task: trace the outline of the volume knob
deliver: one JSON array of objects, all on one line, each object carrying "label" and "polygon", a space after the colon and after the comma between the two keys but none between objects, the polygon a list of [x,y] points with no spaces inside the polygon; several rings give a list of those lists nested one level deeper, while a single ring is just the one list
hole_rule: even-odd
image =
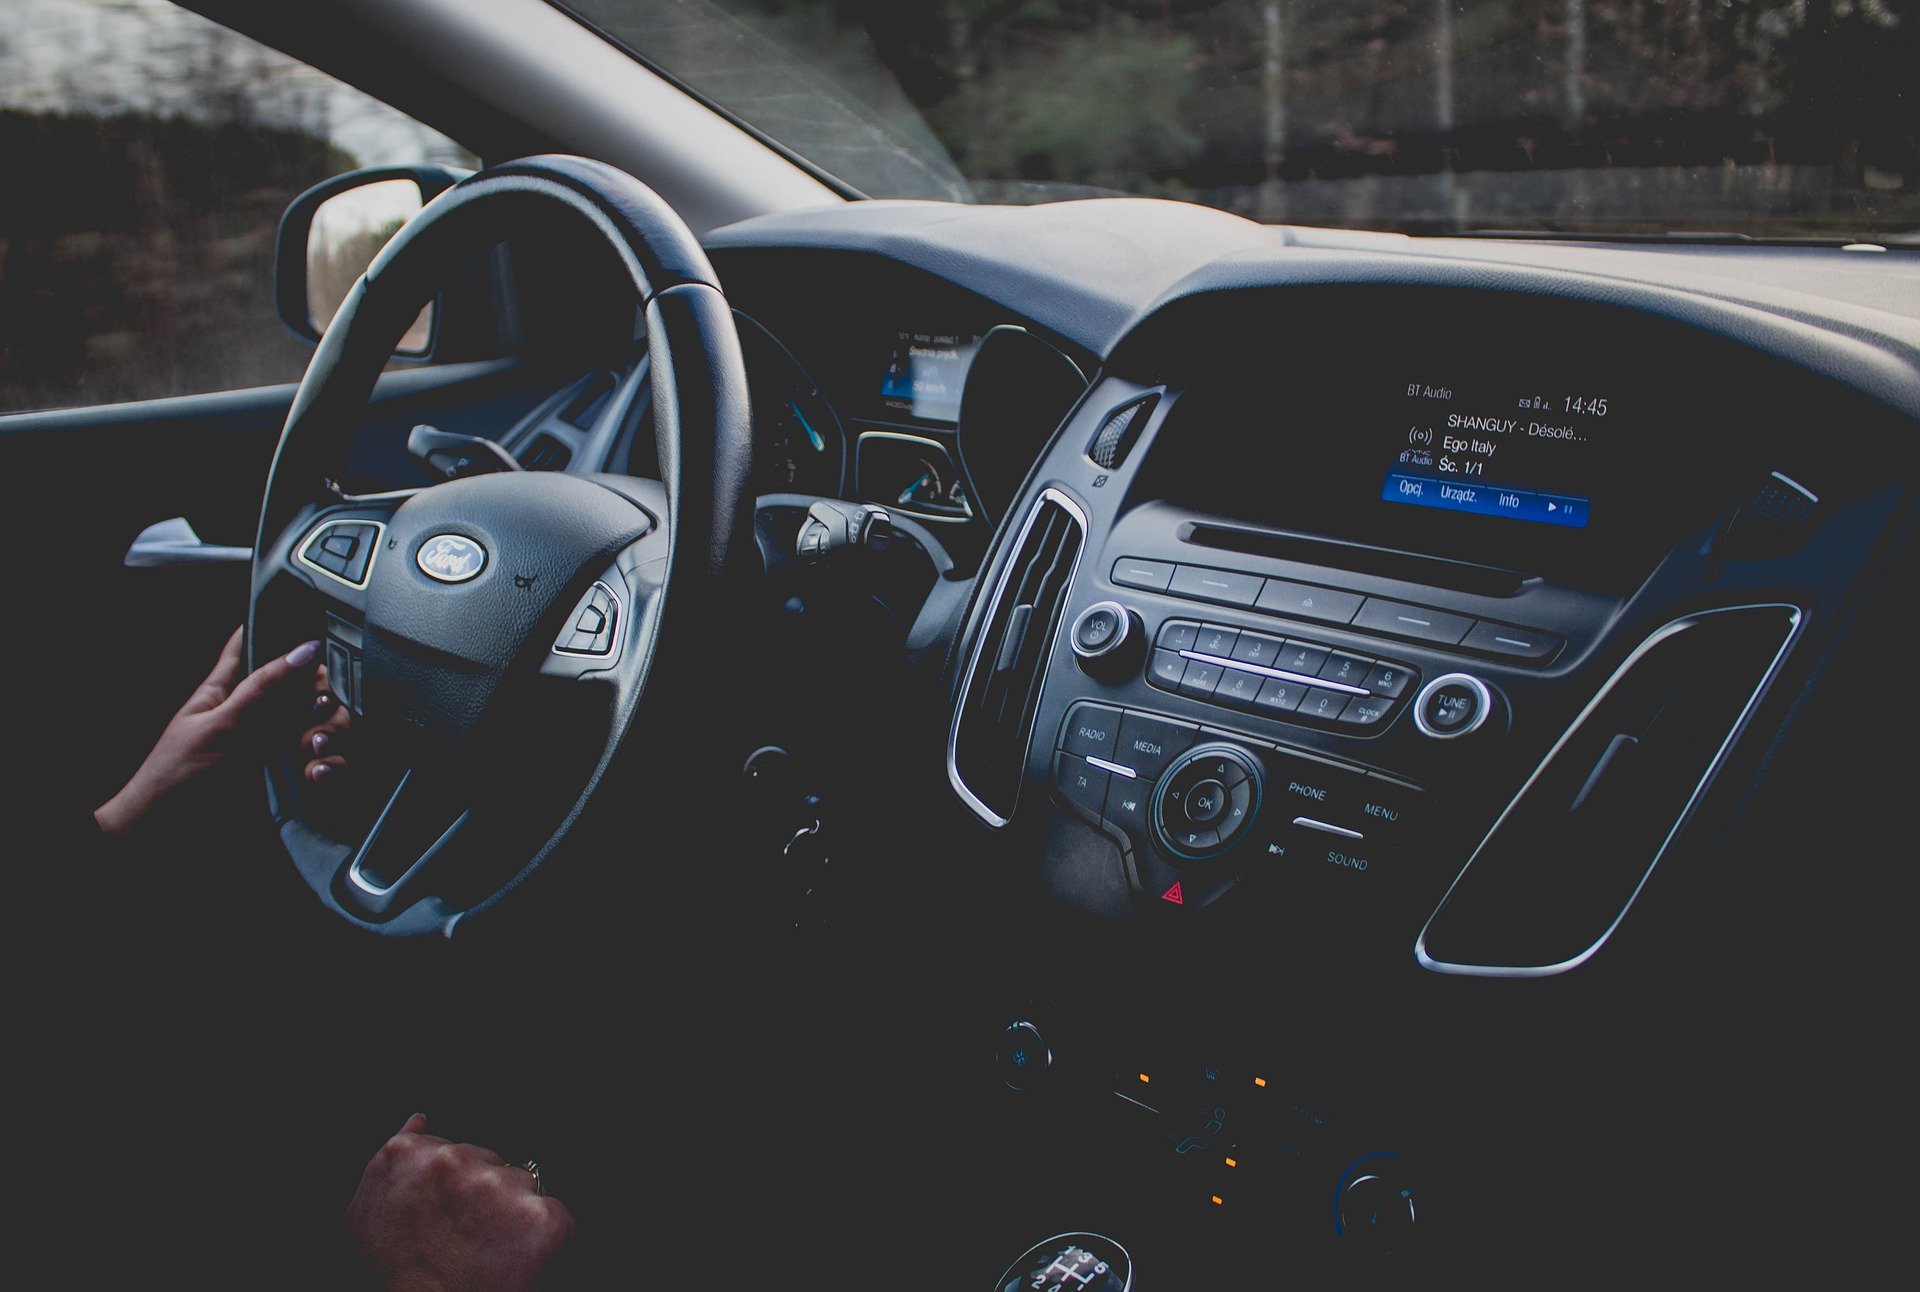
[{"label": "volume knob", "polygon": [[1144,630],[1134,614],[1119,602],[1101,601],[1087,608],[1076,618],[1069,632],[1069,642],[1083,672],[1105,679],[1117,678],[1132,672],[1141,654],[1141,644]]}]

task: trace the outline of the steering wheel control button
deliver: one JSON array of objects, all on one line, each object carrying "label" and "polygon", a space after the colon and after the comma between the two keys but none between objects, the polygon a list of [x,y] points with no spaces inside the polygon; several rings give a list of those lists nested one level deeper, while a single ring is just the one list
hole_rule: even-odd
[{"label": "steering wheel control button", "polygon": [[1083,671],[1093,676],[1116,680],[1137,668],[1142,649],[1141,644],[1142,630],[1135,615],[1124,606],[1114,601],[1103,601],[1090,606],[1077,617],[1069,632],[1069,644]]},{"label": "steering wheel control button", "polygon": [[1101,819],[1107,796],[1110,773],[1073,754],[1061,753],[1056,756],[1055,783],[1063,798],[1078,812],[1089,820],[1096,821]]},{"label": "steering wheel control button", "polygon": [[1359,684],[1373,695],[1393,699],[1399,698],[1407,688],[1414,675],[1407,667],[1386,661],[1377,661]]},{"label": "steering wheel control button", "polygon": [[1367,598],[1352,621],[1354,627],[1424,641],[1448,645],[1458,645],[1475,623],[1473,619],[1418,606],[1376,598]]},{"label": "steering wheel control button", "polygon": [[1122,557],[1115,562],[1111,574],[1112,582],[1119,585],[1151,591],[1167,591],[1176,567],[1171,563],[1127,557]]},{"label": "steering wheel control button", "polygon": [[1263,580],[1257,576],[1196,566],[1178,565],[1169,584],[1170,591],[1179,596],[1245,607],[1252,607],[1260,594]]},{"label": "steering wheel control button", "polygon": [[1453,673],[1436,677],[1422,689],[1413,707],[1416,725],[1423,734],[1440,739],[1455,738],[1469,734],[1483,725],[1493,706],[1491,693],[1484,682],[1468,674]]},{"label": "steering wheel control button", "polygon": [[1350,623],[1364,600],[1361,596],[1320,587],[1267,578],[1256,600],[1257,609],[1289,617],[1327,623],[1343,624]]},{"label": "steering wheel control button", "polygon": [[1198,731],[1196,726],[1140,712],[1128,711],[1121,720],[1114,760],[1133,769],[1143,778],[1156,778],[1170,761],[1193,743]]},{"label": "steering wheel control button", "polygon": [[299,548],[299,561],[357,589],[366,584],[383,526],[377,522],[335,520],[321,523]]},{"label": "steering wheel control button", "polygon": [[615,649],[620,602],[605,582],[595,582],[576,606],[568,625],[555,643],[554,650],[562,654],[601,658],[612,656]]},{"label": "steering wheel control button", "polygon": [[1122,719],[1121,710],[1105,705],[1082,703],[1074,706],[1067,716],[1059,748],[1076,755],[1112,760]]},{"label": "steering wheel control button", "polygon": [[1260,769],[1252,754],[1235,746],[1215,744],[1191,750],[1171,763],[1154,791],[1154,826],[1162,849],[1175,858],[1187,861],[1203,861],[1226,850],[1245,833],[1259,807]]}]

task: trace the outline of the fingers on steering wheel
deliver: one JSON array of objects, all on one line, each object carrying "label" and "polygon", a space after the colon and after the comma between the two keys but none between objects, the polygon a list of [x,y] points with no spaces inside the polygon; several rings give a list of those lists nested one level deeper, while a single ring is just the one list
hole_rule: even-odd
[{"label": "fingers on steering wheel", "polygon": [[343,770],[348,763],[345,757],[351,724],[351,713],[343,706],[330,704],[325,719],[302,732],[297,745],[306,759],[301,775],[309,781],[318,782]]}]

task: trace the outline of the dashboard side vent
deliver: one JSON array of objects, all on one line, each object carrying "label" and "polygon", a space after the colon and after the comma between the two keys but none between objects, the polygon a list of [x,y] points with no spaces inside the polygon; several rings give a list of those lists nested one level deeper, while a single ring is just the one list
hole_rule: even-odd
[{"label": "dashboard side vent", "polygon": [[1049,488],[1030,512],[986,604],[984,622],[964,674],[949,743],[949,778],[964,801],[993,826],[1002,826],[1012,817],[1049,652],[1057,632],[1084,540],[1085,522],[1076,505]]},{"label": "dashboard side vent", "polygon": [[1088,455],[1097,465],[1112,470],[1123,462],[1147,423],[1158,400],[1157,395],[1149,395],[1121,407],[1107,417],[1088,450]]},{"label": "dashboard side vent", "polygon": [[525,471],[562,471],[571,460],[571,450],[554,436],[543,433],[536,436],[518,455],[518,461]]}]

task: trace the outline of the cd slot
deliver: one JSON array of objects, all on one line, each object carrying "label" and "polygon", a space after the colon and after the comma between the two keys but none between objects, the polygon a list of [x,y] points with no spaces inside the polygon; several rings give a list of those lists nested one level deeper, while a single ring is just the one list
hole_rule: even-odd
[{"label": "cd slot", "polygon": [[1517,596],[1532,576],[1518,571],[1408,552],[1277,531],[1191,521],[1182,527],[1180,538],[1189,544],[1255,556],[1287,560],[1483,596],[1508,597]]}]

